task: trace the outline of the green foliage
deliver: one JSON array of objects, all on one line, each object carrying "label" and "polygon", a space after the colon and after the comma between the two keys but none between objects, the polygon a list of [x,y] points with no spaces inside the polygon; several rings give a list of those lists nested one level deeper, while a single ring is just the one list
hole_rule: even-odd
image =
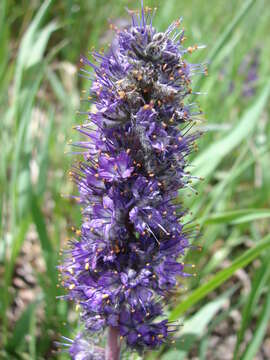
[{"label": "green foliage", "polygon": [[[190,251],[184,262],[196,264],[197,275],[185,283],[187,290],[176,295],[168,312],[170,319],[182,322],[175,345],[145,355],[146,359],[176,360],[189,358],[191,350],[200,360],[205,359],[212,335],[221,322],[227,321],[233,311],[240,313],[238,330],[231,334],[235,336],[234,359],[252,360],[260,349],[269,329],[270,308],[269,219],[270,182],[269,153],[270,130],[268,113],[270,92],[269,73],[270,39],[268,33],[270,14],[269,2],[262,0],[207,0],[177,1],[145,0],[145,5],[158,7],[155,23],[162,30],[177,16],[183,16],[188,46],[194,43],[207,45],[207,49],[192,54],[192,62],[209,62],[209,76],[195,79],[194,88],[207,93],[198,99],[205,114],[198,126],[207,133],[199,142],[199,151],[192,160],[191,170],[195,176],[204,176],[204,181],[193,181],[198,195],[179,192],[184,202],[192,211],[186,221],[196,219],[202,230],[200,242],[203,251]],[[71,226],[80,226],[79,209],[75,202],[66,199],[65,195],[76,191],[66,176],[72,159],[65,153],[67,140],[78,137],[70,128],[83,120],[75,116],[79,105],[80,91],[90,85],[77,77],[77,65],[80,54],[87,54],[91,46],[102,47],[111,40],[107,18],[117,22],[126,18],[124,7],[137,8],[140,1],[120,0],[109,2],[104,0],[32,1],[1,0],[0,5],[0,108],[1,130],[0,179],[0,267],[1,281],[0,304],[0,359],[66,359],[66,354],[53,353],[54,341],[61,341],[61,334],[72,338],[77,327],[76,316],[73,307],[57,298],[64,293],[57,283],[57,266],[60,258],[59,253],[71,235]],[[34,295],[27,300],[19,313],[15,315],[16,301],[22,295],[14,284],[21,261],[29,263],[27,255],[22,260],[22,251],[25,245],[32,256],[38,259],[38,265],[31,264],[36,283]],[[255,53],[259,55],[258,79],[253,84],[255,93],[250,97],[242,96],[248,70]],[[248,294],[242,280],[237,275],[241,271],[249,285]],[[254,335],[247,344],[247,335],[251,330]],[[136,354],[126,356],[139,359]]]},{"label": "green foliage", "polygon": [[268,236],[262,240],[251,249],[245,252],[235,260],[230,266],[225,269],[218,272],[215,276],[205,283],[197,288],[183,301],[179,305],[175,307],[170,316],[170,320],[175,320],[179,317],[192,306],[202,299],[206,297],[206,295],[214,290],[219,286],[225,281],[229,279],[238,269],[243,268],[249,264],[253,260],[258,257],[259,254],[270,247],[270,236]]}]

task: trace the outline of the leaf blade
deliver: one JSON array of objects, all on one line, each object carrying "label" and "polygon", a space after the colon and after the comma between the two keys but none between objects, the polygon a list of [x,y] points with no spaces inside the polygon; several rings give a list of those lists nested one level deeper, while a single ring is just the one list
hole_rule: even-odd
[{"label": "leaf blade", "polygon": [[256,245],[251,249],[250,249],[240,256],[227,268],[218,272],[212,279],[195,290],[181,303],[173,310],[170,316],[170,320],[173,321],[177,319],[187,310],[193,305],[202,299],[208,294],[219,286],[232,276],[239,268],[243,268],[247,265],[262,253],[266,249],[270,248],[270,234],[263,239]]},{"label": "leaf blade", "polygon": [[270,94],[270,81],[268,81],[257,100],[243,115],[238,124],[232,130],[228,135],[221,139],[213,143],[197,157],[194,163],[196,170],[194,171],[194,175],[197,176],[207,177],[211,174],[213,174],[214,170],[218,167],[220,163],[230,152],[234,150],[236,146],[249,136],[250,133],[252,133],[256,126],[258,117],[260,116],[267,102],[268,98]]}]

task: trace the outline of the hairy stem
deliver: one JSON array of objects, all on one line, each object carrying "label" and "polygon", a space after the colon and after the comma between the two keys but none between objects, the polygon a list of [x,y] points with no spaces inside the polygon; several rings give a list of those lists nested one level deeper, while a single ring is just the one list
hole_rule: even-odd
[{"label": "hairy stem", "polygon": [[108,338],[106,348],[106,355],[105,359],[108,360],[119,360],[120,352],[119,332],[117,328],[111,327],[109,327],[108,334]]}]

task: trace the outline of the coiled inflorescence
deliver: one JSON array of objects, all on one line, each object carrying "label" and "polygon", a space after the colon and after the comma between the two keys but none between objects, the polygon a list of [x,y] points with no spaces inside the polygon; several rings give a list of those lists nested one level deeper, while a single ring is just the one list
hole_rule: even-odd
[{"label": "coiled inflorescence", "polygon": [[[69,291],[67,296],[80,306],[81,318],[87,332],[98,332],[107,327],[114,328],[130,347],[140,351],[146,348],[154,348],[165,342],[173,329],[166,319],[162,320],[164,300],[177,284],[177,277],[188,275],[178,260],[189,246],[188,232],[184,230],[181,220],[185,211],[177,200],[178,190],[190,186],[191,175],[186,171],[187,157],[194,148],[194,142],[198,135],[188,133],[193,124],[192,116],[199,113],[195,105],[187,103],[186,99],[192,92],[190,85],[193,73],[204,72],[203,66],[190,64],[184,59],[186,54],[193,51],[195,47],[185,49],[182,45],[185,31],[178,29],[181,21],[176,21],[163,33],[158,33],[152,25],[152,10],[142,8],[140,15],[132,13],[132,26],[117,33],[117,37],[106,54],[93,53],[95,64],[84,58],[80,62],[94,69],[94,80],[88,95],[94,106],[88,114],[89,122],[75,128],[86,137],[85,141],[74,144],[84,150],[83,161],[71,171],[79,189],[79,201],[82,206],[83,223],[80,232],[80,239],[73,241],[61,269],[66,287]],[[78,347],[83,343],[79,338]],[[77,348],[74,344],[71,353]]]}]

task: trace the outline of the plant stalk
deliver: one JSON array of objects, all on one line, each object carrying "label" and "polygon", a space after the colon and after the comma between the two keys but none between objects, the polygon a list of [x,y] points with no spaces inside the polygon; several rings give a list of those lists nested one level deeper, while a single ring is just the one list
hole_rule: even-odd
[{"label": "plant stalk", "polygon": [[119,331],[117,328],[113,327],[109,327],[108,333],[108,337],[107,341],[105,359],[108,360],[119,360],[120,358],[120,347],[121,347],[119,339]]}]

